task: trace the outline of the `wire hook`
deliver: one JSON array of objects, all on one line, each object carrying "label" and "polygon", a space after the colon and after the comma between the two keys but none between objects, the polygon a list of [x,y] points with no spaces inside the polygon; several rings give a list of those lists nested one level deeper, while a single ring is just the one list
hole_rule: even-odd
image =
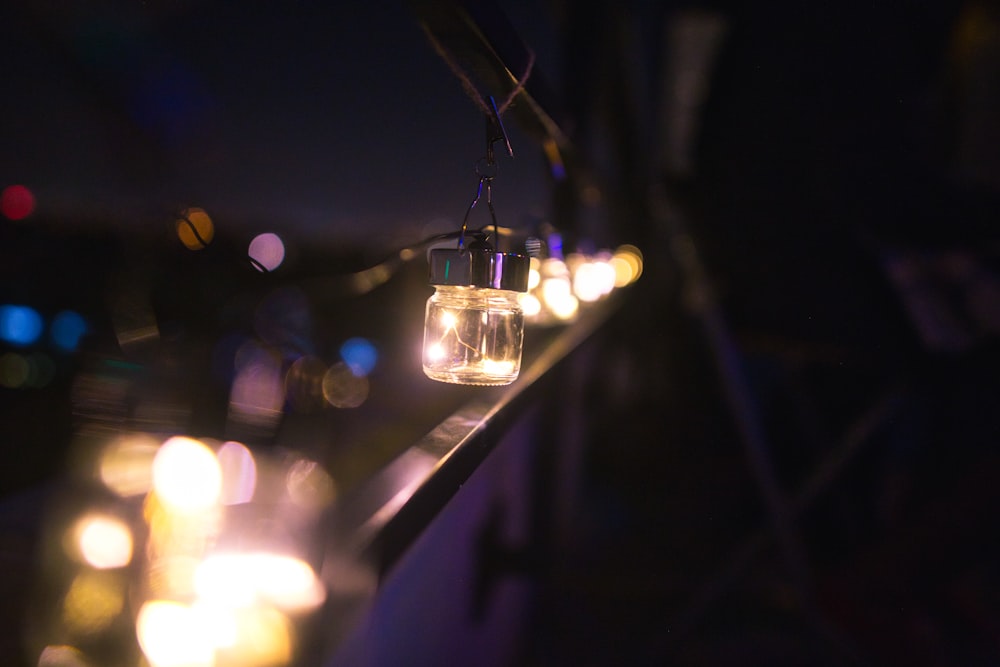
[{"label": "wire hook", "polygon": [[477,164],[476,173],[480,176],[476,195],[466,212],[464,217],[458,239],[458,250],[464,249],[465,238],[469,216],[481,198],[484,184],[487,192],[487,202],[494,230],[495,238],[499,238],[498,224],[492,200],[492,181],[497,172],[494,148],[495,142],[502,142],[509,157],[513,158],[513,152],[507,132],[503,125],[500,113],[493,97],[489,95],[486,99],[489,112],[486,118],[486,157]]}]

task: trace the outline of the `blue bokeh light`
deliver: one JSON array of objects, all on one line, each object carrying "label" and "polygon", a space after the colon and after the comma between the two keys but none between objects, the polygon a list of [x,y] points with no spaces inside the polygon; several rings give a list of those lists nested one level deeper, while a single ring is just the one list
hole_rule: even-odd
[{"label": "blue bokeh light", "polygon": [[0,339],[12,345],[25,346],[35,343],[41,335],[43,328],[43,321],[41,315],[34,309],[28,306],[7,304],[0,306]]},{"label": "blue bokeh light", "polygon": [[368,375],[375,367],[378,357],[378,353],[374,345],[365,338],[355,337],[344,342],[340,349],[341,358],[355,376],[360,377]]},{"label": "blue bokeh light", "polygon": [[50,336],[53,344],[58,348],[67,352],[72,352],[76,350],[82,337],[87,333],[88,327],[84,318],[79,314],[70,310],[59,312],[53,319],[50,331]]}]

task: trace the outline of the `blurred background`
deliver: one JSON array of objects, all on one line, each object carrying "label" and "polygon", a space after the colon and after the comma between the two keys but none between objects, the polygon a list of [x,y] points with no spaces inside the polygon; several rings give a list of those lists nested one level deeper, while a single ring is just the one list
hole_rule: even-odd
[{"label": "blurred background", "polygon": [[[38,580],[51,562],[46,518],[67,480],[89,466],[90,443],[123,431],[196,434],[280,453],[292,448],[327,471],[338,489],[357,485],[471,394],[469,389],[424,382],[417,359],[427,287],[421,240],[458,229],[475,192],[477,162],[484,154],[484,114],[468,89],[503,100],[524,80],[503,118],[515,156],[501,154],[492,197],[511,244],[545,238],[548,250],[590,254],[628,244],[642,250],[644,275],[606,326],[603,353],[580,363],[586,401],[577,416],[583,493],[562,529],[569,537],[536,574],[531,621],[513,665],[683,664],[995,664],[1000,662],[996,513],[1000,434],[997,335],[1000,325],[1000,6],[993,0],[916,5],[686,2],[227,3],[183,0],[174,2],[15,2],[0,13],[0,61],[6,64],[0,114],[0,428],[5,614],[4,657],[37,665],[88,664],[65,652],[37,658]],[[240,358],[257,354],[297,369],[280,397],[241,392]],[[341,382],[324,379],[339,362]]]}]

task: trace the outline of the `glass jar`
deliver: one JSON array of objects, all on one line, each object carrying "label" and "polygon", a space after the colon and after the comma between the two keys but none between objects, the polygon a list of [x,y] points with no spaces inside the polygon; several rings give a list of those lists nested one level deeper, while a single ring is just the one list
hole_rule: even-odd
[{"label": "glass jar", "polygon": [[523,340],[524,315],[518,300],[518,292],[513,290],[449,285],[435,285],[435,293],[427,300],[423,349],[423,370],[430,379],[452,383],[476,385],[506,385],[516,379],[519,373]]}]

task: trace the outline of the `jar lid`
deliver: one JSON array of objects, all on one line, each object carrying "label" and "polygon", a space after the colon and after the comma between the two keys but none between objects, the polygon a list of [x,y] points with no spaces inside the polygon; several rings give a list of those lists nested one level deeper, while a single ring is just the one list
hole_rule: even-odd
[{"label": "jar lid", "polygon": [[429,253],[430,284],[435,285],[461,286],[498,289],[522,292],[527,291],[530,262],[526,255],[498,252],[489,248],[434,248]]}]

